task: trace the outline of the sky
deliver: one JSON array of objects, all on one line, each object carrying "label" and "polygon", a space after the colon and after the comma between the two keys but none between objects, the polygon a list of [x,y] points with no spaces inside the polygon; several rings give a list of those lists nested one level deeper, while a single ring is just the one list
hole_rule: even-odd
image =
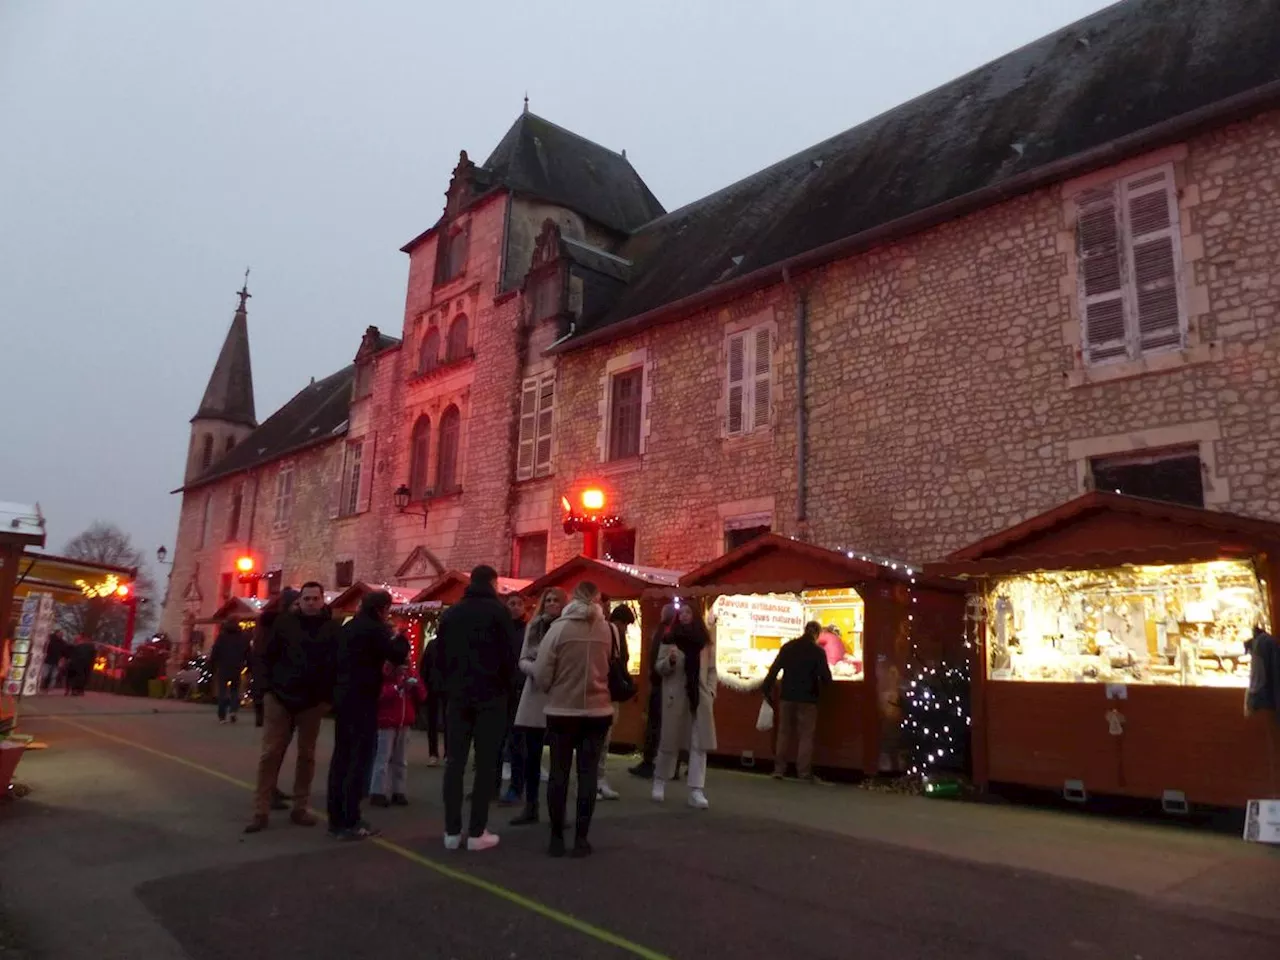
[{"label": "sky", "polygon": [[230,321],[245,268],[251,267],[249,321],[258,418],[262,421],[302,386],[349,363],[368,324],[400,334],[408,264],[399,247],[436,221],[460,149],[481,163],[519,113],[526,92],[533,112],[626,155],[668,211],[677,208],[1108,5],[1098,0],[807,0],[651,0],[641,3],[492,1],[482,7],[415,0],[334,3],[321,0],[128,1],[0,0],[0,500],[41,503],[53,551],[96,519],[119,524],[149,559],[160,544],[173,549],[190,424]]}]

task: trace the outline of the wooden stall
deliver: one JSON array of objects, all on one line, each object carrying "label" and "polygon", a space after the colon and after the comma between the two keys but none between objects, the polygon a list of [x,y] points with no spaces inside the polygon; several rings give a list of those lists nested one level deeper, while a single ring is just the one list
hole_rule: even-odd
[{"label": "wooden stall", "polygon": [[639,746],[643,741],[649,685],[648,639],[657,627],[664,598],[652,595],[654,591],[674,587],[680,576],[678,571],[636,566],[589,558],[578,555],[529,584],[522,590],[529,601],[529,612],[531,616],[537,600],[546,589],[558,587],[569,593],[582,581],[590,581],[596,584],[610,605],[624,603],[631,607],[638,620],[628,630],[627,640],[629,657],[628,670],[636,680],[639,693],[634,699],[621,705],[617,722],[611,736],[611,742],[616,745]]},{"label": "wooden stall", "polygon": [[1160,799],[1170,811],[1194,804],[1239,807],[1251,799],[1280,796],[1280,732],[1271,713],[1248,716],[1244,708],[1250,665],[1244,642],[1256,626],[1269,630],[1276,610],[1276,558],[1280,553],[1280,524],[1217,512],[1095,492],[982,540],[927,568],[930,573],[966,578],[971,586],[968,617],[977,625],[979,654],[973,689],[974,769],[977,784],[1006,783],[1060,791],[1078,801],[1094,794]]},{"label": "wooden stall", "polygon": [[369,593],[378,590],[385,591],[391,595],[393,605],[407,604],[417,591],[409,588],[392,586],[385,584],[370,584],[363,581],[357,581],[337,595],[330,604],[333,614],[340,622],[344,622],[356,614],[364,597]]},{"label": "wooden stall", "polygon": [[831,629],[823,643],[840,645],[831,668],[835,680],[820,704],[814,763],[820,767],[873,774],[903,768],[897,735],[901,718],[899,694],[909,667],[920,662],[941,663],[945,656],[963,656],[963,587],[957,583],[929,578],[907,563],[879,560],[851,551],[838,551],[767,533],[682,576],[675,594],[701,600],[712,624],[721,687],[715,705],[718,751],[749,766],[774,758],[776,733],[756,730],[763,680],[781,644],[801,634],[805,622],[814,620]]},{"label": "wooden stall", "polygon": [[[420,657],[426,643],[433,637],[440,613],[446,608],[461,599],[470,581],[469,574],[456,570],[447,570],[428,585],[419,590],[406,600],[397,600],[392,610],[393,616],[412,642],[414,662]],[[521,592],[528,584],[529,580],[499,577],[495,585],[500,596]],[[403,592],[405,588],[385,588]]]}]

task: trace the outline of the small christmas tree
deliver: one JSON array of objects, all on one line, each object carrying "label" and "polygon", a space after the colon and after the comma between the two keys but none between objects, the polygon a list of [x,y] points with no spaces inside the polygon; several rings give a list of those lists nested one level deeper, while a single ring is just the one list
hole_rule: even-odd
[{"label": "small christmas tree", "polygon": [[936,796],[952,796],[960,791],[960,779],[970,771],[970,671],[967,661],[937,665],[916,664],[905,684],[902,699],[903,714],[901,726],[902,744],[906,752],[907,776],[919,783],[924,794]]}]

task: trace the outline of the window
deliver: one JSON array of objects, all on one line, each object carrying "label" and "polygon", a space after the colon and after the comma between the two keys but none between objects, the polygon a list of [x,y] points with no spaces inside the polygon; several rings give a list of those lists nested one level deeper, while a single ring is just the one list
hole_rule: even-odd
[{"label": "window", "polygon": [[224,455],[232,450],[235,445],[235,437],[227,437],[225,441],[224,451]]},{"label": "window", "polygon": [[370,395],[373,389],[372,364],[366,360],[357,365],[353,390],[353,399],[358,400]]},{"label": "window", "polygon": [[364,467],[364,440],[356,440],[348,444],[346,450],[345,467],[342,479],[342,486],[340,506],[340,515],[347,516],[360,512],[367,476]]},{"label": "window", "polygon": [[440,348],[440,335],[437,327],[432,326],[425,332],[419,349],[418,368],[418,373],[426,373],[436,368],[439,364]]},{"label": "window", "polygon": [[277,529],[287,527],[290,517],[293,503],[294,481],[294,468],[292,464],[283,465],[277,475],[274,515],[274,524]]},{"label": "window", "polygon": [[643,366],[613,374],[610,381],[608,460],[620,460],[638,456],[640,451],[642,400]]},{"label": "window", "polygon": [[524,579],[535,580],[547,572],[548,535],[546,531],[519,536],[516,541],[516,549],[515,576]]},{"label": "window", "polygon": [[335,563],[334,585],[336,589],[344,589],[350,587],[354,582],[354,560],[344,560]]},{"label": "window", "polygon": [[770,533],[772,529],[768,523],[745,526],[732,526],[726,522],[724,542],[724,548],[725,552],[731,551],[748,543],[760,536]]},{"label": "window", "polygon": [[220,575],[219,590],[220,603],[224,603],[232,596],[233,578],[233,573],[227,572]]},{"label": "window", "polygon": [[214,437],[210,434],[205,434],[202,441],[201,470],[208,469],[211,465],[213,456],[214,444]]},{"label": "window", "polygon": [[212,494],[207,494],[203,503],[198,531],[197,548],[203,548],[206,544],[210,520],[212,504]]},{"label": "window", "polygon": [[460,432],[460,414],[456,406],[450,405],[441,416],[439,428],[437,464],[437,494],[447,494],[457,492],[460,488],[458,480],[458,456]]},{"label": "window", "polygon": [[1150,353],[1179,348],[1184,344],[1185,327],[1179,280],[1180,248],[1179,220],[1172,167],[1167,166],[1125,178],[1112,185],[1085,193],[1078,201],[1077,222],[1078,271],[1085,361],[1091,364],[1137,358]]},{"label": "window", "polygon": [[552,438],[555,374],[552,372],[524,379],[522,388],[517,469],[517,479],[522,480],[549,475],[552,471]]},{"label": "window", "polygon": [[239,532],[243,502],[243,485],[236,488],[232,496],[226,539],[233,542],[239,538]]},{"label": "window", "polygon": [[438,282],[443,283],[453,280],[463,273],[466,265],[469,242],[469,224],[454,230],[442,241],[440,254],[438,258]]},{"label": "window", "polygon": [[1097,458],[1089,461],[1095,489],[1106,492],[1114,492],[1132,496],[1197,507],[1204,507],[1203,471],[1198,448],[1192,447],[1105,458]]},{"label": "window", "polygon": [[562,306],[563,288],[558,270],[538,278],[531,283],[531,304],[529,319],[534,322],[553,317],[561,312]]},{"label": "window", "polygon": [[279,568],[268,572],[266,576],[267,594],[268,598],[273,598],[280,595],[282,588],[282,572]]},{"label": "window", "polygon": [[450,362],[460,360],[468,355],[468,320],[465,314],[457,316],[450,325],[446,347],[446,360]]},{"label": "window", "polygon": [[431,426],[429,418],[424,415],[419,417],[412,428],[411,441],[409,481],[410,495],[412,500],[426,499],[430,494],[428,483],[429,450]]},{"label": "window", "polygon": [[609,561],[625,564],[634,564],[636,560],[636,533],[634,529],[615,528],[601,531],[601,540],[600,549],[602,558]]},{"label": "window", "polygon": [[749,330],[729,335],[727,342],[727,354],[726,435],[738,436],[769,427],[770,422],[772,359],[772,330],[770,326],[762,325]]}]

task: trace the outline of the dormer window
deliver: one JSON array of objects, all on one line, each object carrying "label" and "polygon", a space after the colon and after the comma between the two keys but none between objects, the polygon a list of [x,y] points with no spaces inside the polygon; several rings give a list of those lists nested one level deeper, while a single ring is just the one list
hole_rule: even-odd
[{"label": "dormer window", "polygon": [[469,223],[451,228],[440,240],[440,251],[438,257],[437,283],[449,283],[464,273],[469,251]]}]

